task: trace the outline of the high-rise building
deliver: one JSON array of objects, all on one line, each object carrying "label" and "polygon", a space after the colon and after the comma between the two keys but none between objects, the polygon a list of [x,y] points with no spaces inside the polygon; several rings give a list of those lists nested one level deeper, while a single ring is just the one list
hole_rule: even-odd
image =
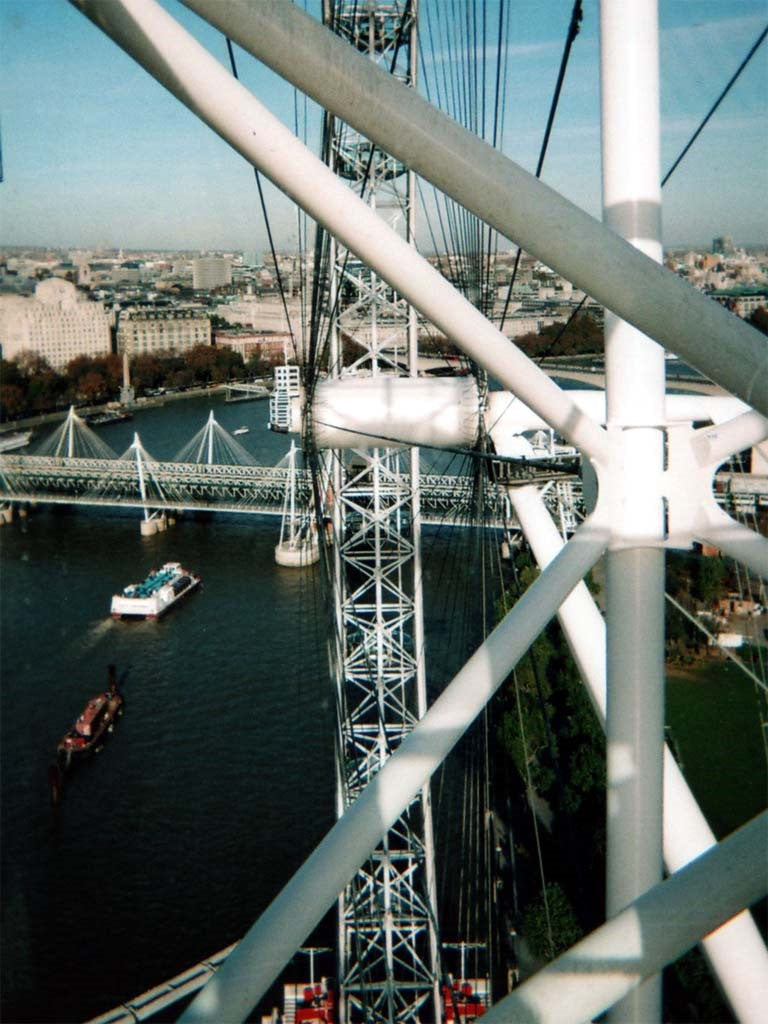
[{"label": "high-rise building", "polygon": [[198,290],[211,290],[221,287],[230,286],[232,279],[231,259],[223,257],[201,257],[193,260],[193,289]]},{"label": "high-rise building", "polygon": [[0,342],[4,359],[12,359],[24,351],[32,351],[43,357],[54,370],[62,370],[73,359],[79,356],[93,356],[109,354],[111,347],[110,329],[114,321],[113,314],[105,310],[102,303],[88,300],[71,282],[58,278],[49,278],[37,284],[34,298],[11,295],[0,296]]}]

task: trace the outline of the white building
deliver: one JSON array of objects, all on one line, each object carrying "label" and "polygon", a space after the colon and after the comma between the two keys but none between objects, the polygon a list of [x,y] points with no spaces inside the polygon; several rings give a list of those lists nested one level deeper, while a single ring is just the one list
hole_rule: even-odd
[{"label": "white building", "polygon": [[79,356],[102,356],[110,353],[110,328],[114,321],[113,314],[105,310],[102,303],[89,301],[71,282],[57,278],[49,278],[37,284],[34,298],[9,295],[0,296],[0,342],[4,359],[12,359],[24,351],[33,351],[43,357],[55,371],[63,370],[70,361]]},{"label": "white building", "polygon": [[232,274],[231,259],[222,257],[201,257],[193,260],[193,289],[198,290],[211,290],[221,287],[229,286],[232,281]]},{"label": "white building", "polygon": [[201,344],[211,345],[211,324],[207,313],[203,308],[188,307],[171,309],[140,308],[127,310],[121,313],[118,320],[117,337],[118,352],[127,352],[130,356],[155,352],[180,352]]},{"label": "white building", "polygon": [[512,338],[522,337],[528,334],[538,334],[546,321],[540,317],[520,316],[513,316],[507,320],[504,326],[504,332],[507,337]]},{"label": "white building", "polygon": [[292,341],[289,347],[289,358],[300,354],[305,350],[303,333],[304,329],[301,304],[297,299],[287,299],[285,304],[276,296],[257,298],[253,296],[244,296],[234,301],[217,305],[215,309],[216,315],[225,320],[234,327],[249,328],[266,335],[294,337],[298,353],[293,353],[294,345]]}]

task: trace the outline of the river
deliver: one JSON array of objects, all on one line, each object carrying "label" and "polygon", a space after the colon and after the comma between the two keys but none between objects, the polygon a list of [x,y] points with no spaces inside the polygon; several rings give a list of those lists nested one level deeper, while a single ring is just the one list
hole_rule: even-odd
[{"label": "river", "polygon": [[[319,567],[304,571],[279,568],[272,557],[280,520],[246,515],[183,516],[166,532],[142,538],[138,513],[47,507],[2,526],[0,570],[2,797],[2,1019],[7,1022],[81,1022],[142,992],[239,938],[333,822],[333,703],[326,668],[324,604]],[[265,402],[231,403],[209,395],[136,412],[133,421],[102,428],[99,435],[119,453],[127,449],[136,430],[152,456],[169,460],[205,424],[210,408],[226,430],[247,424],[251,432],[238,438],[262,464],[275,464],[288,447],[288,438],[267,431]],[[109,662],[124,676],[125,714],[103,751],[75,771],[56,810],[51,807],[47,774],[57,743],[89,697],[106,684]],[[178,560],[203,577],[203,588],[157,622],[114,622],[109,616],[110,595],[166,560]],[[449,539],[434,534],[426,585],[455,593],[444,572]],[[431,627],[445,634],[452,611],[434,610]],[[451,671],[442,651],[441,679]]]}]

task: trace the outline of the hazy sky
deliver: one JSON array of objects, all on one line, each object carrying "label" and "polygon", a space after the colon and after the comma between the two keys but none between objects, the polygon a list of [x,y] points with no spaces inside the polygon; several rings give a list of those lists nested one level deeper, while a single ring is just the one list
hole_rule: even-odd
[{"label": "hazy sky", "polygon": [[[0,55],[3,66],[0,108],[4,180],[0,187],[0,244],[136,248],[265,249],[266,236],[251,168],[65,0],[0,0]],[[731,234],[738,243],[768,243],[768,50],[765,43],[664,190],[664,243],[709,244],[715,235]],[[666,172],[768,21],[767,0],[660,0],[662,88],[662,172]],[[535,167],[570,16],[572,0],[514,0],[512,13],[503,151],[531,171]],[[597,0],[585,0],[582,30],[574,46],[542,179],[594,214],[600,213],[600,159]],[[238,49],[239,78],[278,116],[293,128],[296,108],[293,89]],[[223,64],[228,65],[225,39],[174,0],[162,2]],[[270,217],[279,247],[296,246],[296,214],[269,186],[267,192]],[[315,108],[299,103],[302,128],[306,108],[307,142],[316,149],[319,121]],[[448,0],[425,0],[434,18],[447,18],[455,3]],[[494,22],[499,0],[487,0],[488,24]],[[316,12],[317,0],[308,0],[309,11]]]}]

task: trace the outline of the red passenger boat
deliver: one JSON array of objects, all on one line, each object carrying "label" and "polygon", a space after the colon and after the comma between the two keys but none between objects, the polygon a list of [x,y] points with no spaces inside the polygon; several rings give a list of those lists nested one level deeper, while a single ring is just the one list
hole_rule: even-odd
[{"label": "red passenger boat", "polygon": [[117,688],[115,665],[110,665],[108,689],[97,694],[88,701],[73,725],[59,742],[57,749],[59,767],[63,772],[75,761],[101,748],[108,734],[112,732],[117,717],[122,714],[124,700]]}]

